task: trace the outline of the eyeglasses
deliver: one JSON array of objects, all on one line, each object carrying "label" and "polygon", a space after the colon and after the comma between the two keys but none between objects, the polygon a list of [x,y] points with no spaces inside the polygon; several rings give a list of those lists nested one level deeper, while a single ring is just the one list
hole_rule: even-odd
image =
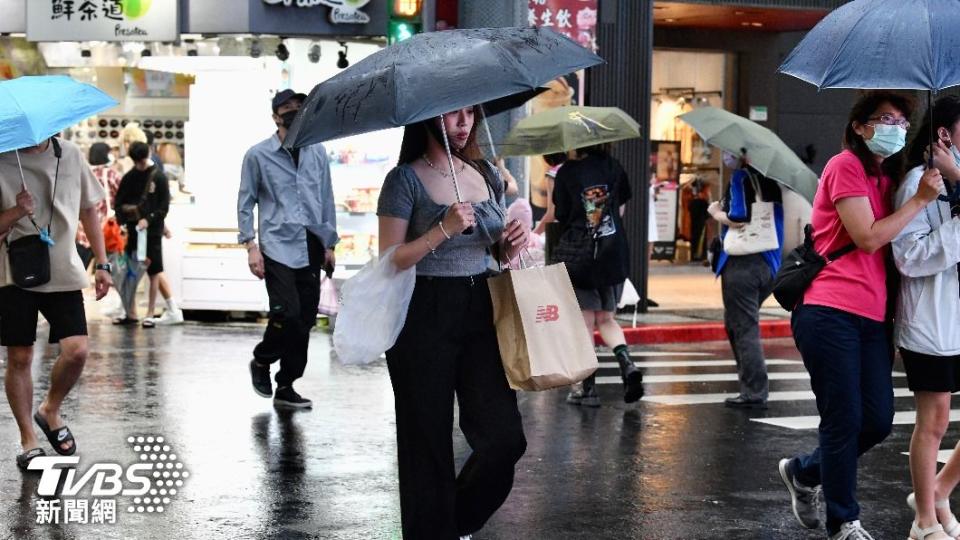
[{"label": "eyeglasses", "polygon": [[869,120],[876,121],[884,125],[899,126],[905,130],[909,131],[911,124],[904,118],[898,118],[891,114],[886,113],[879,116],[869,118]]}]

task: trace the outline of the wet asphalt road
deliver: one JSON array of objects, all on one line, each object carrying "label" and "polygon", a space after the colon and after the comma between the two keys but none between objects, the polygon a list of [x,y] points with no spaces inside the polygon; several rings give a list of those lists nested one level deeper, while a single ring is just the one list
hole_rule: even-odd
[{"label": "wet asphalt road", "polygon": [[[395,539],[399,528],[392,393],[384,364],[345,368],[330,359],[329,335],[315,331],[306,374],[296,388],[316,404],[310,412],[280,413],[250,389],[247,361],[261,331],[256,325],[196,325],[148,330],[91,325],[91,355],[83,378],[64,406],[64,416],[76,435],[83,469],[98,461],[134,463],[139,460],[125,440],[130,436],[163,436],[191,475],[161,514],[127,513],[130,497],[117,497],[116,525],[36,524],[37,475],[23,476],[14,464],[19,438],[7,404],[0,405],[0,538],[21,539],[180,539]],[[528,445],[511,497],[476,539],[794,539],[823,538],[823,532],[801,530],[794,520],[776,470],[777,459],[815,445],[816,430],[795,430],[749,420],[817,414],[813,400],[775,401],[767,412],[726,410],[721,404],[674,405],[651,402],[623,405],[617,384],[601,385],[601,409],[581,409],[564,404],[565,391],[520,394]],[[906,455],[912,424],[896,426],[890,438],[861,461],[860,495],[864,525],[879,539],[906,537],[912,516],[903,502],[910,489]],[[649,398],[668,395],[675,400],[737,390],[734,381],[687,381],[687,376],[732,374],[735,368],[720,361],[732,358],[725,343],[649,347],[637,353],[647,377],[673,377],[647,386]],[[771,381],[771,391],[809,391],[808,381],[788,378],[804,372],[790,339],[767,342],[767,358],[787,361],[769,368],[789,379]],[[55,348],[39,348],[34,366],[37,396],[46,389]],[[912,396],[896,399],[897,411],[914,410]],[[469,449],[456,432],[458,458],[462,462]],[[604,367],[600,375],[615,376],[615,369]],[[946,443],[957,441],[953,424]]]}]

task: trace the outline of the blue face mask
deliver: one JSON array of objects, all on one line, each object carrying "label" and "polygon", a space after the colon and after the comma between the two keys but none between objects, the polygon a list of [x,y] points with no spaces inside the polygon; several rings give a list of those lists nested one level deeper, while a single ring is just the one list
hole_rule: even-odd
[{"label": "blue face mask", "polygon": [[865,139],[865,143],[870,151],[879,156],[886,158],[902,150],[905,145],[907,131],[899,125],[874,124],[873,126],[874,130],[874,135],[872,139]]}]

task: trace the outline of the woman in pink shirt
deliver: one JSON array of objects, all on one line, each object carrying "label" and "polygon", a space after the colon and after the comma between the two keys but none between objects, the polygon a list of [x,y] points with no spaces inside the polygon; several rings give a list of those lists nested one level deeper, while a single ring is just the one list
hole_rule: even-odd
[{"label": "woman in pink shirt", "polygon": [[863,94],[853,106],[843,138],[843,151],[827,162],[813,204],[812,218],[814,247],[821,256],[852,244],[857,248],[826,266],[816,277],[793,314],[792,327],[794,338],[810,376],[820,415],[819,446],[811,454],[780,460],[779,473],[791,495],[794,514],[803,526],[811,529],[819,527],[819,493],[822,489],[826,505],[826,528],[830,539],[871,539],[859,522],[860,509],[855,496],[858,457],[885,439],[891,430],[893,415],[892,361],[887,288],[888,244],[927,204],[938,196],[943,184],[939,171],[933,168],[925,172],[915,196],[894,213],[891,199],[902,174],[902,153],[913,105],[909,98],[896,93],[879,91]]}]

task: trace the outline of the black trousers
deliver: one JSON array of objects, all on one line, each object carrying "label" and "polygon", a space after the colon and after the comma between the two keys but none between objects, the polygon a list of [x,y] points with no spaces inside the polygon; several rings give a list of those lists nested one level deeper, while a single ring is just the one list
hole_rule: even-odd
[{"label": "black trousers", "polygon": [[269,319],[262,341],[254,348],[254,357],[260,364],[271,364],[280,360],[280,369],[275,377],[278,387],[289,386],[303,375],[307,362],[310,333],[316,322],[320,293],[320,279],[324,258],[324,249],[318,240],[308,233],[309,267],[293,269],[264,256],[265,281],[270,304]]},{"label": "black trousers", "polygon": [[[402,526],[404,540],[452,540],[478,531],[503,503],[512,489],[515,465],[525,452],[526,444],[515,392],[509,388],[501,361],[492,315],[492,304],[485,278],[419,278],[417,282],[404,327],[394,347],[386,353],[395,396]],[[473,452],[457,476],[455,468],[452,436],[455,394],[459,405],[460,427]]]}]

